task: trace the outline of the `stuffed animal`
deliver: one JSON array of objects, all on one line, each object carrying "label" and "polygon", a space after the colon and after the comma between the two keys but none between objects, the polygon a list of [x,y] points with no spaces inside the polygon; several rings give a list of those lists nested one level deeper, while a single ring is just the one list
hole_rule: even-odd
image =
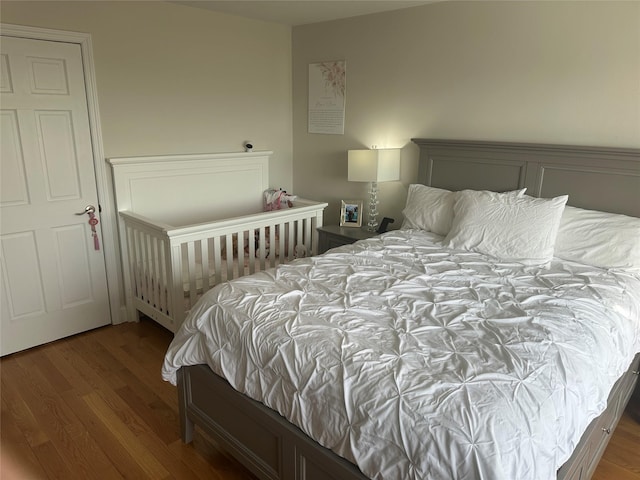
[{"label": "stuffed animal", "polygon": [[296,200],[297,196],[288,194],[287,192],[281,189],[277,190],[273,189],[269,189],[264,192],[264,211],[269,211],[282,209],[289,208],[293,207],[293,202]]}]

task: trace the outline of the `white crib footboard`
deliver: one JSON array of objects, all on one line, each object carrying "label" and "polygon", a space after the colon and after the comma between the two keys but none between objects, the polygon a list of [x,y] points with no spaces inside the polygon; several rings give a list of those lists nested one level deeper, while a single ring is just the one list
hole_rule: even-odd
[{"label": "white crib footboard", "polygon": [[124,228],[124,236],[126,240],[126,248],[123,248],[123,259],[125,270],[125,287],[128,312],[131,320],[137,320],[138,312],[142,312],[167,328],[172,330],[174,311],[171,290],[170,256],[171,252],[169,239],[166,233],[171,227],[157,223],[138,215],[128,212],[121,212]]},{"label": "white crib footboard", "polygon": [[129,274],[125,284],[130,315],[136,320],[138,311],[152,318],[170,330],[176,331],[195,302],[207,291],[219,283],[280,265],[296,258],[317,254],[317,228],[322,225],[323,211],[327,204],[314,202],[298,201],[294,208],[263,213],[203,224],[177,228],[158,223],[130,212],[120,212],[124,225],[128,254],[125,259]]}]

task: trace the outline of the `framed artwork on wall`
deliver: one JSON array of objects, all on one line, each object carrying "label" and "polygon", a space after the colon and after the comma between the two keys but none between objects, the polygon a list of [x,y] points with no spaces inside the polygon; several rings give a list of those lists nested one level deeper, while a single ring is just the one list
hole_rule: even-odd
[{"label": "framed artwork on wall", "polygon": [[341,207],[340,226],[347,227],[361,227],[362,223],[363,200],[342,200]]},{"label": "framed artwork on wall", "polygon": [[338,60],[309,64],[308,133],[327,134],[344,134],[346,79],[346,61]]}]

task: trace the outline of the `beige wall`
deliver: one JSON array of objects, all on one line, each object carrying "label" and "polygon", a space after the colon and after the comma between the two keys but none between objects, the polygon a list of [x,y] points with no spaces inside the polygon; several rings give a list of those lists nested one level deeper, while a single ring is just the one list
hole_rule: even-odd
[{"label": "beige wall", "polygon": [[[347,182],[346,149],[371,147],[403,147],[402,183],[381,184],[380,214],[400,219],[408,185],[417,178],[417,148],[409,142],[414,137],[496,140],[611,146],[640,147],[640,2],[482,2],[444,2],[393,12],[293,28],[293,66],[294,184],[297,193],[312,198],[330,201],[325,223],[338,223],[339,199],[366,198],[366,185]],[[341,59],[347,61],[346,123],[344,135],[307,134],[307,72],[309,63]]]},{"label": "beige wall", "polygon": [[130,2],[108,1],[40,2],[3,0],[0,4],[1,22],[90,33],[92,38],[104,146],[106,157],[157,154],[243,151],[244,140],[252,140],[258,150],[274,150],[270,174],[272,186],[291,189],[292,177],[291,77],[291,28],[164,2]]},{"label": "beige wall", "polygon": [[[640,2],[444,2],[404,10],[293,28],[261,22],[164,2],[36,2],[3,0],[0,4],[2,22],[92,33],[102,126],[106,156],[176,153],[240,151],[244,140],[252,139],[259,149],[274,150],[270,183],[310,198],[331,201],[325,221],[337,224],[340,199],[366,198],[366,185],[346,182],[346,149],[373,146],[403,147],[402,181],[381,185],[381,214],[400,218],[408,184],[416,180],[417,149],[409,142],[412,137],[463,138],[640,147]],[[345,135],[307,135],[307,64],[336,58],[347,60],[347,101]]]}]

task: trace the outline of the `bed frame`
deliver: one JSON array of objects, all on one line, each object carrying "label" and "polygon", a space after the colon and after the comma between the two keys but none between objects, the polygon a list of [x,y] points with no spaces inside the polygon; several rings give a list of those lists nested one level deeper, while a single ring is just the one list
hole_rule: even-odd
[{"label": "bed frame", "polygon": [[[545,197],[569,193],[569,204],[579,207],[625,214],[640,217],[640,149],[631,149],[493,142],[413,139],[420,149],[419,180],[423,184],[454,190],[466,188],[504,191],[527,187],[529,195]],[[328,479],[362,480],[366,478],[355,466],[315,442],[275,412],[239,393],[204,365],[182,367],[178,373],[178,385],[182,438],[185,443],[191,442],[196,425],[214,438],[224,448],[261,479],[313,480]],[[561,480],[585,480],[590,478],[633,391],[638,377],[640,358],[638,353],[629,369],[617,382],[610,393],[607,409],[589,425],[570,459],[559,469],[557,478]]]}]

